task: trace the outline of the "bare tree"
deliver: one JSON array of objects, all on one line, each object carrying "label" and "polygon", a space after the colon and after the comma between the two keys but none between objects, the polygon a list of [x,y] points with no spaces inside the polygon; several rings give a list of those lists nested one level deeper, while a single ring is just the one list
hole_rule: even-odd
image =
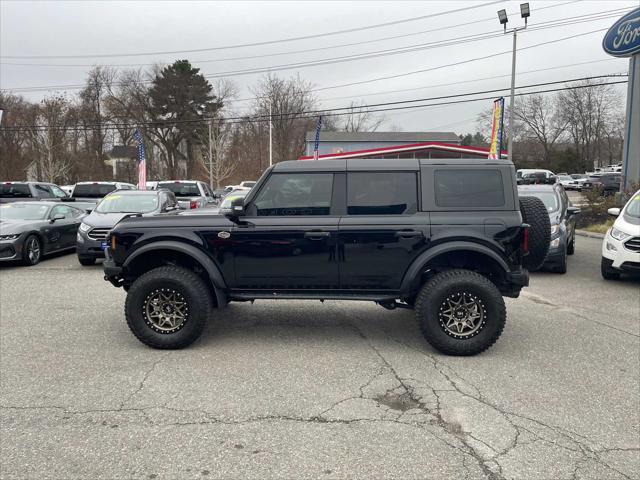
[{"label": "bare tree", "polygon": [[312,85],[298,77],[294,77],[285,80],[274,75],[268,75],[260,80],[256,88],[252,90],[256,98],[254,105],[254,115],[259,116],[262,120],[267,119],[270,111],[272,115],[274,150],[274,163],[296,158],[303,154],[305,149],[305,133],[315,125],[315,119],[311,118],[300,117],[301,113],[316,109],[316,100],[312,93]]},{"label": "bare tree", "polygon": [[42,101],[33,125],[29,132],[29,138],[35,154],[35,170],[38,179],[51,182],[67,182],[72,165],[67,152],[67,129],[70,117],[70,107],[67,100],[61,96],[47,98]]},{"label": "bare tree", "polygon": [[352,101],[347,111],[347,114],[340,125],[340,129],[347,132],[374,132],[385,122],[385,117],[370,111],[364,102],[360,102],[360,103]]},{"label": "bare tree", "polygon": [[598,81],[586,80],[577,85],[582,87],[563,91],[559,95],[559,107],[563,113],[563,118],[567,123],[568,129],[584,169],[590,169],[596,166],[602,166],[607,157],[603,153],[603,147],[607,133],[607,129],[611,127],[616,114],[620,109],[620,97],[613,86],[604,84]]},{"label": "bare tree", "polygon": [[517,102],[516,102],[513,114],[519,121],[523,127],[521,136],[535,139],[542,147],[544,154],[544,161],[547,166],[551,162],[551,152],[555,144],[565,132],[568,124],[568,120],[561,112],[559,106],[559,102],[553,98],[539,94],[526,96]]}]

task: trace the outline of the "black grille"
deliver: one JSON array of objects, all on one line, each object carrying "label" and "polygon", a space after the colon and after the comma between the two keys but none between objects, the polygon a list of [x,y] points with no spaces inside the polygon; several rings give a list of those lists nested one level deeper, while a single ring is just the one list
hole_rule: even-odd
[{"label": "black grille", "polygon": [[640,252],[640,237],[633,237],[625,242],[625,248],[632,251],[636,252]]},{"label": "black grille", "polygon": [[95,228],[88,232],[88,237],[94,240],[105,240],[110,229],[108,228]]},{"label": "black grille", "polygon": [[0,247],[0,258],[9,258],[14,256],[15,255],[15,251],[12,246],[7,246],[3,247]]}]

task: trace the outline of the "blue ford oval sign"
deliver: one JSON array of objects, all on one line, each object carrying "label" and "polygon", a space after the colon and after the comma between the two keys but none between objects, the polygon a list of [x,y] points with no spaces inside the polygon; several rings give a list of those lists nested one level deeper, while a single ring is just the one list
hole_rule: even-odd
[{"label": "blue ford oval sign", "polygon": [[621,17],[607,32],[603,40],[603,47],[605,51],[611,55],[619,57],[626,57],[634,54],[640,52],[640,7]]}]

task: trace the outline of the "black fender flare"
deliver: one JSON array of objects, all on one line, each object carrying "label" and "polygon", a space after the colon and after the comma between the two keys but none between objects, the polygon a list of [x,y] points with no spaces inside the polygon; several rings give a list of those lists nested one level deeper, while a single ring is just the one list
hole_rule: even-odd
[{"label": "black fender flare", "polygon": [[493,260],[507,273],[510,271],[508,264],[498,253],[484,245],[467,241],[455,241],[440,244],[423,253],[414,260],[406,271],[401,284],[401,292],[404,294],[409,294],[416,280],[420,278],[420,275],[425,266],[434,258],[442,254],[454,251],[474,251],[485,255]]},{"label": "black fender flare", "polygon": [[161,241],[148,244],[141,247],[136,250],[127,258],[123,264],[125,270],[135,259],[148,252],[156,250],[171,250],[185,254],[191,257],[201,265],[206,271],[212,284],[216,297],[218,308],[224,307],[227,303],[226,295],[224,293],[226,286],[223,276],[216,264],[204,253],[194,246],[177,241]]}]

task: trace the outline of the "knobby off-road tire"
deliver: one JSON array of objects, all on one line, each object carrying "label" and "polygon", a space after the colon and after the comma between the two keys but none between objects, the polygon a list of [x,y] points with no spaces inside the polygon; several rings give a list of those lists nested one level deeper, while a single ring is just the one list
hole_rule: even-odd
[{"label": "knobby off-road tire", "polygon": [[177,266],[163,266],[146,272],[134,282],[128,292],[125,304],[125,314],[127,323],[132,332],[142,343],[157,349],[177,349],[186,347],[200,337],[213,307],[213,301],[208,287],[200,277],[191,271]]},{"label": "knobby off-road tire", "polygon": [[539,270],[543,264],[549,249],[551,228],[549,216],[545,205],[539,198],[527,196],[519,197],[520,205],[520,209],[524,223],[530,224],[529,233],[529,253],[523,259],[523,266],[531,271]]},{"label": "knobby off-road tire", "polygon": [[[422,288],[415,302],[416,319],[427,342],[439,351],[449,355],[468,356],[480,353],[492,346],[500,336],[504,328],[506,320],[506,309],[503,298],[494,284],[480,274],[468,270],[456,269],[442,272],[430,279]],[[457,319],[458,310],[464,314],[465,309],[478,313],[473,328],[467,328],[462,331],[455,326],[447,326],[449,318]],[[455,311],[450,312],[452,304],[458,306]]]}]

